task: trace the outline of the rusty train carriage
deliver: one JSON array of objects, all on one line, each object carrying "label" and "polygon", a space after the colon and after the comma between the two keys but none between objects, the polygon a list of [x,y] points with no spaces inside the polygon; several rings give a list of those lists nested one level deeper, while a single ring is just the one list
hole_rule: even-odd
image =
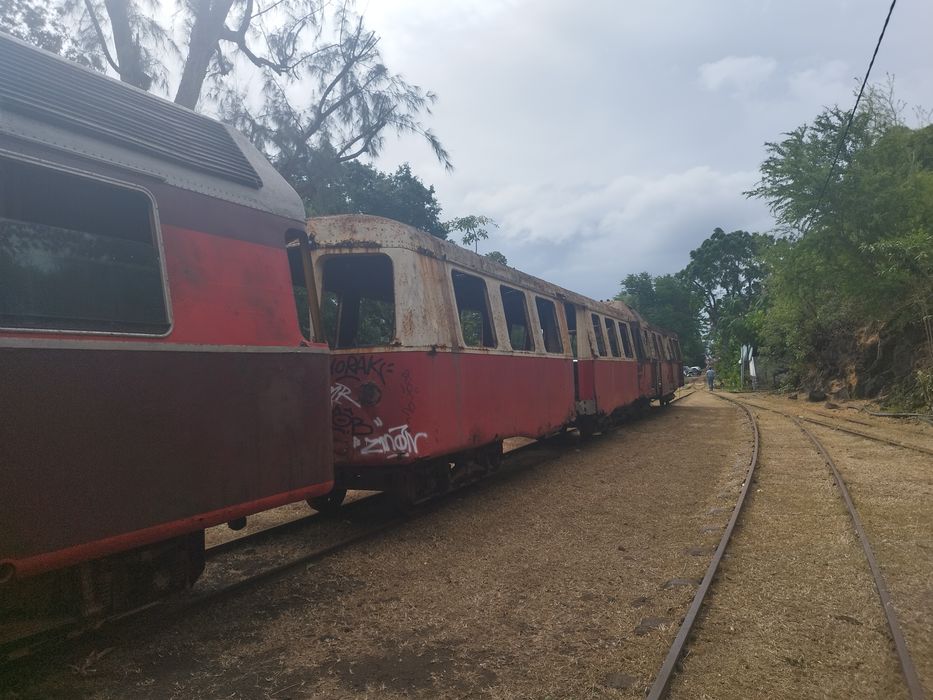
[{"label": "rusty train carriage", "polygon": [[0,495],[0,642],[47,617],[75,617],[128,607],[194,581],[203,565],[203,528],[281,504],[327,493],[333,485],[327,347],[301,338],[290,281],[286,236],[304,230],[301,199],[242,136],[214,121],[0,35]]},{"label": "rusty train carriage", "polygon": [[367,215],[314,218],[308,222],[313,273],[323,313],[319,323],[332,349],[331,392],[338,502],[344,488],[398,489],[417,498],[446,487],[448,479],[496,466],[503,438],[515,436],[542,437],[575,424],[585,433],[597,429],[600,419],[643,405],[654,398],[667,402],[683,378],[676,338],[645,323],[638,314],[620,302],[598,302],[497,263],[397,222]]}]

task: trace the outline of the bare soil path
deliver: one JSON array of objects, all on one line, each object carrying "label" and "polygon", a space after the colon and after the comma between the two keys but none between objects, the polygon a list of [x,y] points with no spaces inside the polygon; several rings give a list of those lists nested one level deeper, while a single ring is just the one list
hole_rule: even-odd
[{"label": "bare soil path", "polygon": [[385,536],[281,580],[202,610],[185,622],[152,635],[139,628],[138,639],[110,649],[84,648],[72,658],[30,663],[0,675],[0,689],[14,698],[211,698],[486,697],[491,698],[640,697],[652,681],[734,504],[750,448],[744,417],[736,407],[698,393],[673,407],[583,444],[560,459],[532,468],[501,474]]}]

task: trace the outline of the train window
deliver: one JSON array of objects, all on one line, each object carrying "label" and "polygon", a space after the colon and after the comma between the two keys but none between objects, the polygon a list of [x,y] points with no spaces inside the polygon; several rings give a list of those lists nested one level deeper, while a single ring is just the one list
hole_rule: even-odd
[{"label": "train window", "polygon": [[612,356],[615,357],[620,357],[620,354],[618,342],[615,330],[615,323],[612,319],[606,318],[605,321],[607,335]]},{"label": "train window", "polygon": [[674,356],[677,361],[682,361],[682,354],[678,339],[672,339],[671,341],[674,352]]},{"label": "train window", "polygon": [[159,249],[149,197],[143,192],[19,161],[0,159],[0,326],[29,329],[65,330],[163,335],[170,327]]},{"label": "train window", "polygon": [[323,267],[322,322],[330,348],[354,348],[389,344],[395,336],[395,306],[392,262],[388,256],[380,254],[330,256],[324,259]]},{"label": "train window", "polygon": [[483,279],[454,270],[451,274],[462,335],[465,345],[471,347],[496,347],[497,343],[491,319],[488,301],[486,284]]},{"label": "train window", "polygon": [[552,301],[539,297],[535,298],[537,311],[541,326],[545,351],[549,353],[563,353],[563,349],[557,317],[556,308]]},{"label": "train window", "polygon": [[591,316],[597,343],[599,355],[605,357],[607,354],[605,341],[599,317],[598,315],[592,314]]},{"label": "train window", "polygon": [[578,357],[577,333],[576,318],[576,309],[572,303],[565,303],[564,308],[573,359]]},{"label": "train window", "polygon": [[524,351],[534,351],[535,347],[534,338],[530,328],[525,295],[522,291],[500,284],[500,291],[510,342],[513,350]]},{"label": "train window", "polygon": [[311,320],[308,287],[306,280],[304,262],[307,255],[306,250],[302,248],[298,238],[287,240],[287,252],[294,299],[295,301],[298,323],[301,333],[306,340],[311,340]]},{"label": "train window", "polygon": [[651,339],[653,343],[654,353],[654,357],[659,360],[662,359],[661,349],[658,340],[658,335],[655,333],[651,333]]},{"label": "train window", "polygon": [[633,358],[632,346],[628,324],[620,321],[618,324],[619,331],[622,343],[622,347],[624,354],[627,358]]},{"label": "train window", "polygon": [[652,351],[652,347],[651,343],[649,339],[649,334],[647,330],[642,330],[642,346],[644,351],[645,357],[653,359],[657,357]]}]

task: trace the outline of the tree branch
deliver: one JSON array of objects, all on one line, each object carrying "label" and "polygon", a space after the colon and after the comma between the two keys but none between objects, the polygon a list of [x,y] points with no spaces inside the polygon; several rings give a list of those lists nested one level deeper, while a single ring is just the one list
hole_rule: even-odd
[{"label": "tree branch", "polygon": [[90,0],[84,0],[86,10],[91,21],[108,64],[120,75],[120,68],[113,58],[108,47],[108,43]]}]

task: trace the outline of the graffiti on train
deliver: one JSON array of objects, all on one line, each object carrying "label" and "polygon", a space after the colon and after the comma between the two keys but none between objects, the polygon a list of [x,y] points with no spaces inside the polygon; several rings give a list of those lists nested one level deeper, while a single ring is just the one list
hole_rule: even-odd
[{"label": "graffiti on train", "polygon": [[[388,428],[383,434],[374,437],[370,436],[364,437],[361,444],[358,437],[354,439],[354,447],[361,447],[360,454],[365,455],[377,454],[382,455],[394,455],[406,457],[418,454],[418,440],[428,437],[426,432],[410,433],[408,424]],[[380,420],[376,419],[380,424]]]},{"label": "graffiti on train", "polygon": [[373,380],[378,379],[381,385],[385,386],[387,375],[394,373],[394,363],[386,361],[383,357],[371,355],[349,355],[335,357],[331,363],[331,377],[333,381],[340,382],[351,381],[362,382],[368,379]]},{"label": "graffiti on train", "polygon": [[[415,399],[417,392],[412,372],[406,369],[399,374],[395,372],[395,364],[377,356],[347,356],[334,359],[331,364],[332,381],[330,391],[335,456],[348,459],[354,452],[361,455],[393,455],[400,458],[417,456],[421,445],[428,436],[426,432],[415,431],[411,427],[416,409]],[[384,428],[383,419],[378,416],[378,408],[386,391],[402,400],[402,416],[397,416],[394,427]]]}]

